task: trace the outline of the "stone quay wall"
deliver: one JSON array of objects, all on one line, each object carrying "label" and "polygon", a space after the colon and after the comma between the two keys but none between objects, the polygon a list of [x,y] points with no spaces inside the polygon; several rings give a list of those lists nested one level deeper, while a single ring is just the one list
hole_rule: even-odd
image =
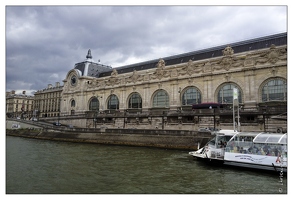
[{"label": "stone quay wall", "polygon": [[209,133],[204,133],[189,131],[151,130],[143,130],[135,129],[131,130],[119,129],[107,129],[96,131],[89,132],[73,131],[64,131],[49,129],[36,130],[22,129],[6,129],[6,135],[39,139],[53,140],[57,141],[76,142],[90,143],[116,145],[139,146],[144,147],[153,147],[171,149],[192,150],[196,150],[206,144],[213,136]]}]

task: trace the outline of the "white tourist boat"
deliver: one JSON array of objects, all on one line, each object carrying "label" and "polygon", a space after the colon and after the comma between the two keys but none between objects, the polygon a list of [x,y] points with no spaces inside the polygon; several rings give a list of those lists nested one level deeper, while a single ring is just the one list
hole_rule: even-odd
[{"label": "white tourist boat", "polygon": [[287,172],[287,133],[284,134],[272,133],[239,132],[229,131],[225,130],[220,132],[202,148],[196,151],[190,152],[188,153],[196,158],[212,162],[221,163],[221,164],[234,166],[265,170],[273,170],[278,171]]}]

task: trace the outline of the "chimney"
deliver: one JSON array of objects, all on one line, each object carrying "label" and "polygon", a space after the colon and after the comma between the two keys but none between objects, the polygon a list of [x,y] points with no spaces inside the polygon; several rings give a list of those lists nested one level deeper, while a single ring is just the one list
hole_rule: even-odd
[{"label": "chimney", "polygon": [[56,87],[59,87],[60,85],[60,83],[58,82],[56,82]]},{"label": "chimney", "polygon": [[25,95],[26,93],[26,91],[23,91],[22,94]]},{"label": "chimney", "polygon": [[13,90],[12,89],[11,94],[15,94],[15,90]]},{"label": "chimney", "polygon": [[48,84],[47,90],[48,89],[52,88],[52,84]]}]

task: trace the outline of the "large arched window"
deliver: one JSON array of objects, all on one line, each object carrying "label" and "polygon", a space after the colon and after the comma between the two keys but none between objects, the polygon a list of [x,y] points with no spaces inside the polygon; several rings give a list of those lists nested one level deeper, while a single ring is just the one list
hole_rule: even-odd
[{"label": "large arched window", "polygon": [[98,101],[97,97],[93,97],[90,101],[89,106],[89,110],[93,110],[98,111],[99,109],[99,99]]},{"label": "large arched window", "polygon": [[153,107],[169,107],[169,97],[166,91],[162,90],[160,90],[156,92],[153,99]]},{"label": "large arched window", "polygon": [[137,93],[133,93],[135,94],[132,94],[130,98],[129,97],[128,108],[142,108],[142,100],[141,96]]},{"label": "large arched window", "polygon": [[182,105],[188,105],[197,104],[201,103],[201,94],[199,90],[197,88],[193,87],[188,87],[190,88],[187,88],[184,92],[182,96]]},{"label": "large arched window", "polygon": [[119,109],[119,101],[117,96],[113,94],[111,95],[110,96],[108,102],[107,109],[117,109],[115,110]]},{"label": "large arched window", "polygon": [[241,103],[242,103],[242,93],[239,87],[235,84],[231,83],[227,83],[227,84],[222,85],[220,89],[219,90],[217,98],[218,98],[218,103],[233,103],[233,90],[235,87],[238,91],[238,102]]},{"label": "large arched window", "polygon": [[287,100],[287,85],[286,80],[282,79],[278,78],[280,79],[272,79],[266,82],[264,86],[262,88],[262,100],[263,102],[275,100]]}]

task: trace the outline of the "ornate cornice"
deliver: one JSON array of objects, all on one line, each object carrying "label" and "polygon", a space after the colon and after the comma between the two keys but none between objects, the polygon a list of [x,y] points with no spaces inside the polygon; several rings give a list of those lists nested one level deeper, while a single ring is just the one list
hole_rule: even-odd
[{"label": "ornate cornice", "polygon": [[[131,73],[120,75],[114,68],[110,77],[104,78],[95,78],[87,81],[85,90],[89,90],[93,89],[97,90],[117,87],[151,83],[156,83],[179,79],[186,79],[216,75],[224,75],[225,80],[228,81],[231,76],[230,73],[232,73],[250,70],[255,70],[269,67],[273,67],[282,65],[286,65],[287,55],[287,46],[281,46],[277,48],[274,44],[269,48],[264,50],[248,51],[244,53],[234,54],[232,47],[228,46],[222,51],[223,56],[221,57],[198,61],[194,61],[190,60],[185,63],[169,66],[165,66],[165,62],[162,58],[158,62],[155,69],[151,69],[139,72],[135,70]],[[272,73],[276,73],[276,68],[273,70]]]}]

